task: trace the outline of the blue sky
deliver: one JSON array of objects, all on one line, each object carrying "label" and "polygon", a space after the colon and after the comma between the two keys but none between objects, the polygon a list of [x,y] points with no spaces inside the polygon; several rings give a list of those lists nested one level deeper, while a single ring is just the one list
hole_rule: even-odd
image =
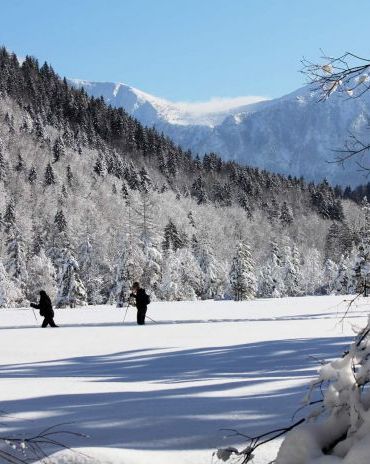
[{"label": "blue sky", "polygon": [[0,43],[20,55],[30,54],[39,58],[40,62],[48,61],[60,75],[98,81],[121,81],[158,96],[179,101],[205,101],[213,97],[236,97],[244,95],[279,96],[292,91],[304,83],[304,77],[299,73],[301,56],[317,59],[320,55],[320,48],[333,55],[349,50],[370,57],[368,42],[368,24],[370,16],[370,2],[366,0],[347,1],[341,0],[67,0],[0,0]]}]

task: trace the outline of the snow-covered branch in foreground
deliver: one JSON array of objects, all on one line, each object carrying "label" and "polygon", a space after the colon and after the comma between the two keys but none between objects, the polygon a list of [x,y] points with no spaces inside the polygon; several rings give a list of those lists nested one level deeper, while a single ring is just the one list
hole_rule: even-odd
[{"label": "snow-covered branch in foreground", "polygon": [[50,448],[57,449],[71,449],[60,440],[62,436],[70,435],[82,437],[86,437],[86,435],[68,430],[64,429],[67,424],[58,424],[48,428],[37,434],[22,438],[11,436],[0,436],[0,462],[15,464],[25,464],[35,460],[44,462],[50,453]]},{"label": "snow-covered branch in foreground", "polygon": [[323,365],[320,369],[318,378],[311,385],[306,401],[311,403],[313,393],[318,385],[325,385],[323,391],[323,400],[320,406],[312,411],[307,418],[308,424],[291,432],[283,443],[277,457],[277,464],[318,464],[335,463],[348,464],[352,463],[361,464],[368,463],[370,451],[370,397],[368,387],[370,379],[370,318],[367,326],[358,334],[348,351],[344,353],[343,357]]}]

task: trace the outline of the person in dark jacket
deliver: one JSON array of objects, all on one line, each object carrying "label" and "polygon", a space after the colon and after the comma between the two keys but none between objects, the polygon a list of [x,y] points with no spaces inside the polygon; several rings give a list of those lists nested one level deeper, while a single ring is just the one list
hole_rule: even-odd
[{"label": "person in dark jacket", "polygon": [[50,298],[44,290],[42,290],[38,293],[40,293],[40,299],[38,304],[34,303],[31,303],[31,307],[35,308],[40,310],[40,315],[45,318],[44,319],[44,320],[41,327],[44,328],[48,326],[49,325],[52,327],[58,327],[55,323],[53,317],[54,319],[54,312],[52,306],[52,304]]},{"label": "person in dark jacket", "polygon": [[148,299],[148,295],[146,294],[145,289],[141,288],[139,283],[135,282],[132,287],[132,292],[129,296],[135,298],[136,305],[137,309],[137,324],[140,325],[144,325],[145,323],[145,318],[147,310]]}]

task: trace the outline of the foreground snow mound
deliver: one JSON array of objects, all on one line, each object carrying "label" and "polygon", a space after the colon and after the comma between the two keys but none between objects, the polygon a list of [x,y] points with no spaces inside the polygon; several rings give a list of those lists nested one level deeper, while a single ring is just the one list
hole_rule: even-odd
[{"label": "foreground snow mound", "polygon": [[[367,326],[359,332],[349,350],[344,353],[342,357],[324,365],[320,369],[318,379],[312,382],[310,392],[306,399],[307,405],[319,404],[320,406],[312,411],[308,417],[308,421],[320,419],[324,422],[316,424],[311,423],[289,433],[279,451],[276,464],[325,464],[330,463],[353,464],[369,464],[370,458],[370,397],[368,391],[370,379],[370,319]],[[316,389],[320,392],[322,398],[312,398]]]}]

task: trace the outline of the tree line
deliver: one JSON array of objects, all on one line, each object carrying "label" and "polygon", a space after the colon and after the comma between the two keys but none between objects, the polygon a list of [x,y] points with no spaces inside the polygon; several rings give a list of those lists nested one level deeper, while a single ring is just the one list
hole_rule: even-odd
[{"label": "tree line", "polygon": [[[84,90],[69,87],[46,63],[40,67],[36,59],[28,56],[20,65],[16,56],[2,48],[0,52],[0,291],[2,306],[19,305],[35,297],[36,290],[43,287],[52,294],[57,305],[112,303],[124,299],[132,280],[140,280],[156,298],[170,300],[194,298],[209,298],[302,295],[334,291],[336,275],[346,259],[352,259],[361,240],[360,232],[351,225],[362,220],[361,207],[350,199],[350,195],[324,181],[318,184],[224,161],[216,153],[208,153],[201,157],[183,150],[153,128],[147,128],[121,110],[110,107],[101,99],[89,98]],[[351,230],[339,248],[333,245],[334,227]]]}]

